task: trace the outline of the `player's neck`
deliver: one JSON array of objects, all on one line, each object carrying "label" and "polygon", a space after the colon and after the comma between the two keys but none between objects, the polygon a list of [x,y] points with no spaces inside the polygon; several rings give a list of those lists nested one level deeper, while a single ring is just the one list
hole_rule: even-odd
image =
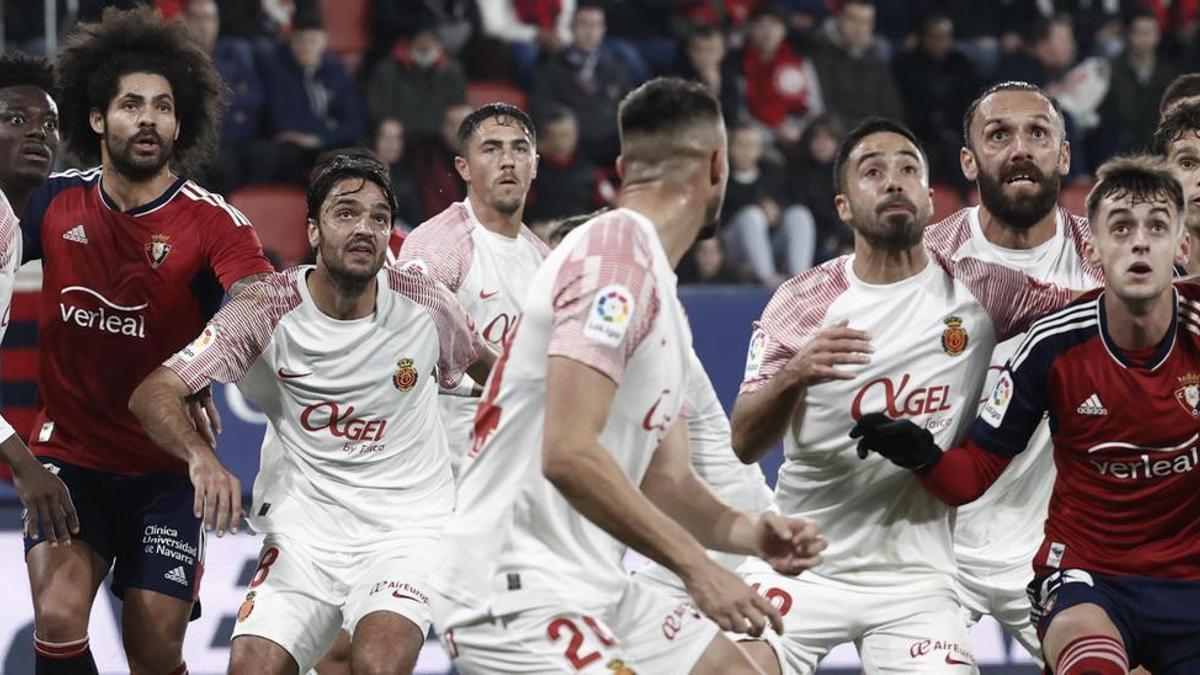
[{"label": "player's neck", "polygon": [[472,210],[477,220],[489,231],[515,239],[519,235],[523,214],[523,206],[519,208],[512,214],[506,214],[477,198],[469,193],[468,198]]},{"label": "player's neck", "polygon": [[[1200,245],[1196,245],[1191,247],[1186,265],[1186,271],[1189,276],[1200,275]],[[1197,237],[1197,233],[1192,232],[1191,235],[1194,241],[1200,242],[1200,237]],[[21,210],[17,209],[14,201],[14,209],[17,213],[21,213]]]},{"label": "player's neck", "polygon": [[152,202],[164,194],[177,178],[166,166],[156,175],[145,181],[135,181],[121,174],[110,163],[104,162],[101,178],[103,193],[122,211],[127,211]]},{"label": "player's neck", "polygon": [[1118,297],[1113,293],[1106,293],[1104,305],[1107,328],[1110,337],[1118,347],[1124,350],[1134,350],[1150,348],[1160,343],[1168,331],[1175,311],[1174,294],[1173,288],[1169,288],[1157,297],[1143,301],[1127,301]]},{"label": "player's neck", "polygon": [[879,285],[895,283],[912,277],[924,270],[929,261],[923,243],[898,251],[888,250],[871,246],[856,235],[855,255],[852,264],[854,275],[864,283]]},{"label": "player's neck", "polygon": [[645,184],[627,186],[618,199],[618,207],[631,209],[646,217],[654,225],[665,253],[673,269],[677,267],[680,260],[695,241],[704,218],[704,205],[696,201],[688,191],[670,191],[661,185],[656,189]]},{"label": "player's neck", "polygon": [[981,205],[978,212],[981,229],[986,239],[996,246],[1016,250],[1026,250],[1034,248],[1053,238],[1057,230],[1057,207],[1053,208],[1033,226],[1029,228],[1015,227],[1003,222]]},{"label": "player's neck", "polygon": [[307,275],[306,282],[314,303],[321,312],[334,319],[344,321],[360,319],[371,315],[375,310],[376,288],[377,281],[375,276],[361,284],[348,282],[330,274],[324,266],[319,266]]}]

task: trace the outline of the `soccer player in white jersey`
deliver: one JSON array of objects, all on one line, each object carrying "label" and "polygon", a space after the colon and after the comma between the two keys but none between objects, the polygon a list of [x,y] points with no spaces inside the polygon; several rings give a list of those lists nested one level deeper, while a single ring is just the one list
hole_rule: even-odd
[{"label": "soccer player in white jersey", "polygon": [[[728,173],[725,135],[719,104],[701,84],[659,77],[630,92],[618,110],[623,152],[617,166],[624,183],[617,207],[573,231],[538,270],[484,394],[460,483],[456,511],[444,534],[433,585],[435,623],[458,671],[466,673],[727,673],[754,672],[755,666],[719,629],[759,632],[779,614],[735,576],[705,556],[705,547],[761,556],[793,574],[815,563],[822,540],[810,523],[770,513],[756,519],[720,503],[690,470],[683,414],[691,336],[677,296],[673,268],[703,227],[718,217]],[[621,564],[627,545],[683,577],[696,607],[632,581]]]},{"label": "soccer player in white jersey", "polygon": [[[982,204],[958,211],[925,232],[926,245],[951,259],[971,257],[1019,270],[1039,280],[1074,289],[1090,289],[1104,284],[1102,271],[1087,260],[1084,247],[1089,237],[1087,218],[1071,214],[1057,205],[1062,179],[1070,166],[1070,146],[1066,139],[1064,119],[1056,101],[1038,87],[1022,82],[1004,82],[986,89],[969,108],[964,120],[963,174],[977,184]],[[1043,422],[1027,449],[998,479],[1002,487],[957,510],[954,533],[960,595],[970,625],[990,614],[1033,655],[1040,658],[1040,646],[1030,619],[1030,605],[1025,589],[1032,576],[1030,562],[1040,543],[1055,473],[1048,423]],[[1023,333],[1000,343],[991,355],[987,380],[978,398],[984,399],[1010,356],[1023,339]]]},{"label": "soccer player in white jersey", "polygon": [[[504,103],[492,103],[473,110],[462,122],[458,132],[461,155],[455,158],[455,167],[467,186],[467,197],[417,227],[405,239],[396,263],[402,267],[418,266],[451,290],[472,319],[484,342],[497,352],[517,317],[521,301],[534,274],[550,250],[522,221],[526,196],[537,171],[536,134],[532,119],[521,109]],[[470,444],[471,430],[479,400],[465,397],[459,392],[446,392],[439,400],[448,435],[453,467],[456,474]],[[472,384],[468,379],[461,387],[468,388]]]},{"label": "soccer player in white jersey", "polygon": [[[7,329],[15,276],[22,262],[22,239],[17,214],[24,211],[36,190],[46,181],[58,151],[59,139],[57,106],[51,95],[54,85],[53,68],[47,60],[13,52],[0,55],[0,151],[0,340]],[[0,459],[13,470],[13,484],[26,511],[24,526],[26,535],[33,539],[44,538],[53,544],[70,544],[72,533],[79,529],[76,511],[68,490],[61,480],[38,461],[9,423],[0,416]]]},{"label": "soccer player in white jersey", "polygon": [[744,461],[757,461],[783,436],[786,456],[776,483],[776,502],[783,513],[809,517],[820,524],[830,542],[822,564],[797,578],[776,573],[751,559],[742,567],[746,580],[779,605],[784,617],[783,646],[791,671],[811,674],[828,650],[842,642],[855,642],[867,673],[966,673],[976,671],[953,582],[955,568],[950,512],[940,501],[928,498],[918,480],[885,461],[861,462],[847,433],[862,414],[885,409],[890,416],[911,418],[940,438],[958,438],[971,421],[992,348],[1041,313],[1067,303],[1070,292],[1032,281],[1022,273],[974,259],[950,260],[925,247],[921,238],[932,208],[926,161],[910,131],[898,123],[876,118],[865,122],[848,135],[837,153],[834,169],[838,215],[855,230],[855,253],[827,262],[788,281],[776,292],[752,333],[744,381],[731,420],[734,449]]},{"label": "soccer player in white jersey", "polygon": [[230,673],[304,673],[323,655],[342,626],[351,636],[351,667],[357,672],[411,672],[430,623],[426,578],[434,545],[454,506],[453,477],[436,402],[438,386],[453,387],[467,370],[483,380],[492,360],[449,291],[421,271],[382,268],[395,205],[386,168],[367,150],[344,150],[326,154],[315,166],[308,192],[308,237],[317,252],[317,264],[271,275],[225,305],[196,341],[155,370],[135,391],[129,405],[157,444],[187,462],[206,524],[236,530],[241,510],[239,485],[188,422],[184,398],[213,381],[233,382],[269,416],[250,524],[266,535],[258,567],[233,632]]}]

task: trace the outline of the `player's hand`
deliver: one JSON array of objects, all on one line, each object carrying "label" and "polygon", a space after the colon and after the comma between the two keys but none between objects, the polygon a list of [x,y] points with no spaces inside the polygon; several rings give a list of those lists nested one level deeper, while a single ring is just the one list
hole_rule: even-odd
[{"label": "player's hand", "polygon": [[829,545],[815,522],[799,517],[785,517],[773,511],[765,511],[756,522],[756,534],[757,556],[769,564],[781,574],[796,575],[819,564],[822,560],[819,554]]},{"label": "player's hand", "polygon": [[769,623],[778,632],[782,633],[783,627],[779,611],[767,600],[756,593],[735,574],[704,557],[702,564],[693,573],[681,575],[687,590],[699,610],[716,623],[722,630],[748,634],[758,638]]},{"label": "player's hand", "polygon": [[216,448],[216,436],[220,435],[222,427],[219,413],[212,396],[210,387],[206,387],[187,398],[187,411],[194,427],[204,440],[212,447]]},{"label": "player's hand", "polygon": [[850,438],[860,438],[857,447],[858,456],[865,460],[871,450],[885,457],[897,465],[921,473],[929,470],[939,461],[943,452],[936,444],[930,431],[922,428],[907,419],[893,420],[880,412],[864,414],[850,432]]},{"label": "player's hand", "polygon": [[243,515],[241,499],[241,490],[240,481],[222,465],[212,451],[207,449],[193,453],[192,458],[189,462],[189,477],[195,489],[194,506],[194,516],[203,518],[203,527],[209,531],[216,530],[218,536],[222,536],[226,530],[236,533]]},{"label": "player's hand", "polygon": [[786,375],[805,387],[836,379],[849,380],[856,376],[852,373],[837,368],[839,366],[869,363],[873,350],[866,332],[849,328],[847,321],[842,320],[815,333],[805,348],[792,357],[782,369]]},{"label": "player's hand", "polygon": [[26,511],[24,519],[24,535],[33,540],[38,540],[41,532],[53,547],[59,544],[70,545],[72,534],[78,534],[80,527],[77,513],[67,488],[61,479],[31,457],[29,461],[13,467],[13,478],[14,486]]}]

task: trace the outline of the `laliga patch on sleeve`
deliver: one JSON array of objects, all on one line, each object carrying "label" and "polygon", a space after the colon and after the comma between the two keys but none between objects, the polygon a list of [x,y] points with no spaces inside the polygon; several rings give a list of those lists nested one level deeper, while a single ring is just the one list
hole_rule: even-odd
[{"label": "laliga patch on sleeve", "polygon": [[419,273],[427,275],[429,267],[427,263],[422,258],[415,258],[406,262],[399,266],[399,270],[402,271],[413,270]]},{"label": "laliga patch on sleeve", "polygon": [[1006,369],[1002,372],[980,412],[980,418],[994,428],[999,428],[1011,401],[1013,397],[1014,387],[1010,371]]},{"label": "laliga patch on sleeve", "polygon": [[635,309],[635,300],[628,288],[619,284],[611,284],[601,289],[595,296],[584,326],[584,336],[596,343],[610,347],[616,347],[620,345],[632,320]]},{"label": "laliga patch on sleeve", "polygon": [[199,337],[180,351],[178,355],[183,362],[190,362],[194,360],[215,344],[218,334],[218,330],[215,325],[211,324],[207,326]]},{"label": "laliga patch on sleeve", "polygon": [[758,376],[760,371],[767,344],[768,337],[765,332],[760,328],[755,328],[752,334],[749,345],[747,355],[744,374],[744,381],[748,381]]}]

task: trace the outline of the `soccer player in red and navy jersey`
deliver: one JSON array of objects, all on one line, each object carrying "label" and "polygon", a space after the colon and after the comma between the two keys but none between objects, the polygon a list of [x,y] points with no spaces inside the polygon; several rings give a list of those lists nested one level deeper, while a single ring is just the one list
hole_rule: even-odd
[{"label": "soccer player in red and navy jersey", "polygon": [[1151,157],[1113,159],[1099,169],[1099,180],[1086,201],[1092,237],[1086,255],[1104,269],[1106,286],[1035,322],[1001,374],[964,445],[943,452],[926,431],[875,412],[863,417],[851,434],[860,437],[860,457],[871,449],[918,473],[927,490],[950,505],[961,505],[981,496],[1025,445],[1047,412],[1057,469],[1042,545],[1033,560],[1035,577],[1029,588],[1034,620],[1048,664],[1057,675],[1126,674],[1131,665],[1144,665],[1156,675],[1200,672],[1200,381],[1200,285],[1181,281],[1172,285],[1173,264],[1187,258],[1190,241],[1184,231],[1184,189],[1165,164]]},{"label": "soccer player in red and navy jersey", "polygon": [[[122,12],[110,8],[99,22],[78,25],[58,57],[62,130],[70,150],[86,161],[100,161],[98,168],[52,175],[21,216],[26,261],[41,258],[44,276],[39,324],[39,388],[43,400],[29,446],[66,483],[79,513],[80,531],[68,548],[26,539],[26,556],[35,610],[35,642],[38,674],[96,672],[86,641],[92,599],[111,566],[114,592],[123,599],[122,637],[131,673],[183,673],[182,642],[189,616],[195,617],[204,550],[200,509],[215,513],[239,486],[229,475],[190,476],[185,463],[158,450],[126,406],[132,391],[157,365],[195,338],[223,298],[272,271],[250,222],[221,199],[185,177],[213,151],[223,83],[209,58],[179,23],[165,23],[151,8]],[[207,431],[207,419],[196,423]]]}]

